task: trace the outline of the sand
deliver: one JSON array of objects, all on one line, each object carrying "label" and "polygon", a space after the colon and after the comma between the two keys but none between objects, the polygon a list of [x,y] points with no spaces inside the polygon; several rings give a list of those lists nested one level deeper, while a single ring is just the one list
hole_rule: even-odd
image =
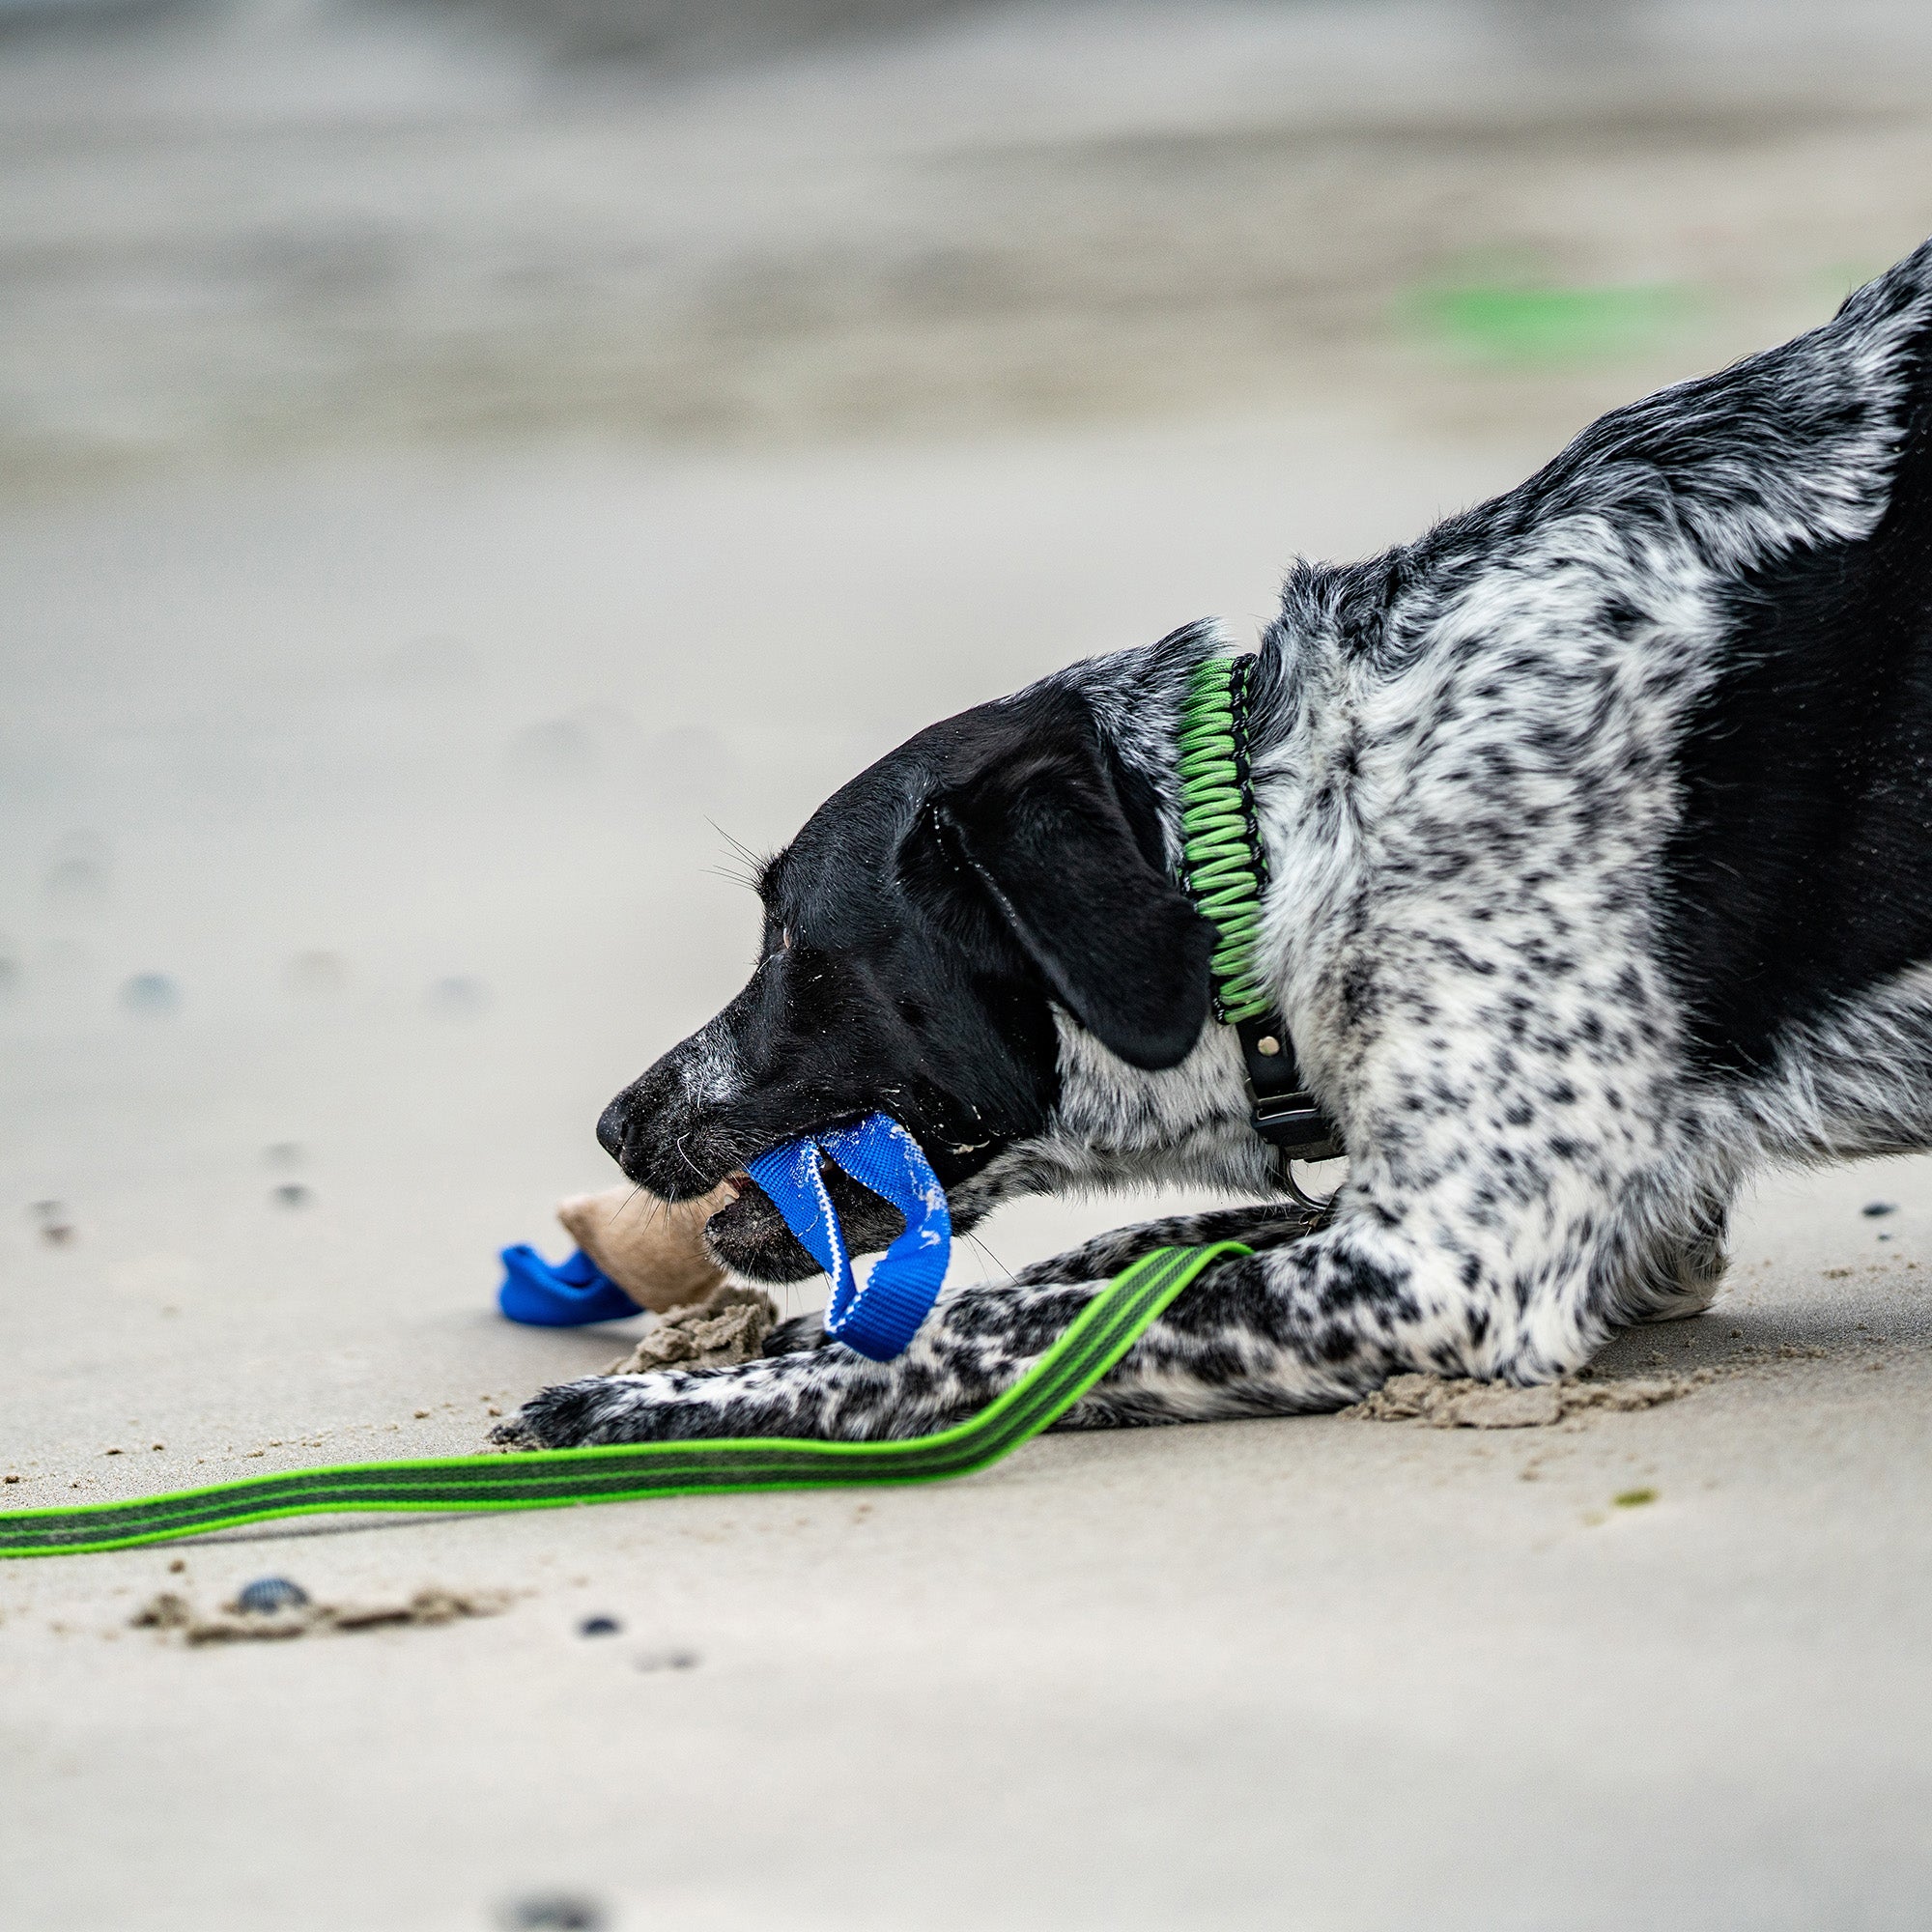
[{"label": "sand", "polygon": [[[185,42],[176,109],[132,112],[127,73],[9,67],[8,264],[9,463],[60,446],[59,496],[11,477],[0,530],[0,1506],[102,1498],[322,1462],[470,1451],[534,1387],[601,1369],[650,1329],[520,1330],[495,1317],[496,1248],[529,1239],[561,1256],[555,1201],[616,1181],[591,1132],[607,1098],[742,982],[757,928],[730,838],[766,850],[850,773],[935,717],[1212,610],[1249,636],[1292,554],[1358,554],[1523,474],[1600,400],[1823,310],[1825,244],[1888,260],[1931,228],[1918,115],[1696,118],[1696,139],[1551,132],[1535,168],[1458,122],[1411,151],[1451,187],[1459,235],[1576,236],[1583,273],[1625,282],[1718,259],[1710,329],[1588,368],[1434,378],[1355,331],[1401,276],[1347,271],[1355,149],[1305,286],[1288,277],[1322,184],[1297,173],[1278,217],[1229,189],[1160,261],[1145,328],[1122,284],[1180,222],[1115,191],[1121,179],[1247,181],[1268,140],[1121,147],[1112,135],[1213,93],[1253,121],[1295,60],[1096,60],[1073,32],[1040,53],[1037,98],[989,54],[944,98],[881,81],[849,125],[762,218],[829,239],[782,287],[923,322],[849,334],[775,296],[746,348],[655,301],[747,174],[649,175],[638,157],[729,158],[753,96],[689,147],[558,82],[489,107],[450,94],[275,116],[259,49],[324,17],[287,9],[224,68]],[[1345,1416],[1045,1438],[968,1482],[884,1492],[749,1495],[480,1517],[270,1525],[196,1546],[0,1568],[0,1892],[9,1932],[439,1932],[506,1923],[714,1928],[1528,1928],[1918,1926],[1931,1891],[1932,1161],[1766,1179],[1740,1212],[1731,1281],[1708,1315],[1614,1343],[1587,1383],[1521,1397],[1435,1390],[1392,1425]],[[426,1587],[515,1596],[504,1614],[295,1641],[185,1644],[128,1620],[162,1592],[207,1606],[274,1574],[323,1605],[405,1606]],[[1051,338],[1004,320],[995,263],[948,323],[917,210],[944,202],[966,230],[1011,214],[1015,277],[1066,251]],[[1018,1264],[1162,1202],[1020,1205],[954,1250],[963,1273]],[[688,248],[636,249],[604,215],[639,180],[690,181]],[[681,356],[732,433],[705,448],[639,443]],[[1080,153],[1029,175],[1024,143],[1104,93]],[[1113,412],[1131,372],[1166,359],[1164,403]],[[554,317],[577,312],[620,359],[573,359]],[[1443,1409],[1549,1415],[1517,1429],[1431,1426]],[[321,61],[288,66],[289,93],[349,82]],[[278,256],[279,209],[330,245]],[[1439,54],[1420,15],[1403,53],[1411,81]],[[934,152],[978,100],[962,172]],[[1654,1387],[1677,1398],[1634,1409],[1580,1393]],[[721,217],[721,275],[758,242]],[[924,180],[925,204],[850,188]]]},{"label": "sand", "polygon": [[1422,1420],[1437,1428],[1512,1429],[1551,1426],[1595,1410],[1630,1412],[1675,1401],[1713,1378],[1713,1371],[1701,1370],[1691,1377],[1630,1377],[1607,1380],[1574,1378],[1529,1388],[1474,1384],[1420,1373],[1396,1376],[1371,1396],[1344,1412],[1358,1419],[1390,1422]]},{"label": "sand", "polygon": [[606,1366],[605,1373],[622,1375],[646,1373],[661,1367],[707,1368],[731,1366],[756,1357],[777,1320],[777,1307],[768,1293],[743,1284],[729,1283],[716,1290],[701,1303],[675,1309],[651,1321],[634,1347]]}]

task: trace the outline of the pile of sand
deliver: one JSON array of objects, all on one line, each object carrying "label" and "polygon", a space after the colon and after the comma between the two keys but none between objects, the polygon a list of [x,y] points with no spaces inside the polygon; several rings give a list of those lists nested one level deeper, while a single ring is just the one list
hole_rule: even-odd
[{"label": "pile of sand", "polygon": [[608,1366],[607,1375],[636,1375],[666,1367],[708,1368],[731,1366],[757,1356],[765,1339],[778,1321],[778,1310],[769,1296],[756,1289],[728,1284],[715,1290],[704,1301],[661,1315],[632,1350]]},{"label": "pile of sand", "polygon": [[324,1634],[350,1633],[398,1626],[432,1626],[500,1613],[510,1605],[510,1595],[500,1592],[461,1592],[429,1586],[399,1602],[340,1605],[307,1602],[265,1611],[246,1611],[234,1602],[204,1615],[185,1597],[176,1592],[159,1592],[129,1620],[133,1628],[152,1629],[192,1646],[240,1641],[279,1640]]},{"label": "pile of sand", "polygon": [[1394,1376],[1378,1392],[1341,1412],[1358,1419],[1390,1422],[1421,1419],[1437,1428],[1509,1429],[1550,1425],[1592,1409],[1627,1411],[1648,1408],[1679,1399],[1715,1378],[1708,1369],[1687,1375],[1608,1381],[1568,1379],[1530,1388],[1446,1378],[1420,1373]]}]

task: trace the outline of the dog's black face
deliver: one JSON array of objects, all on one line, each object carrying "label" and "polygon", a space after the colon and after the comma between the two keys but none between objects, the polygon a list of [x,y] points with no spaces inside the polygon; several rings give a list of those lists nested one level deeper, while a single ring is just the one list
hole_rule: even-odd
[{"label": "dog's black face", "polygon": [[[668,1054],[610,1103],[598,1138],[633,1179],[668,1200],[700,1197],[761,1153],[801,1134],[883,1110],[913,1131],[948,1191],[1047,1124],[1059,1092],[1057,1006],[1128,1065],[1151,1071],[1179,1064],[1207,1021],[1212,930],[1165,872],[1157,800],[1112,751],[1090,704],[1076,690],[1051,682],[928,728],[838,792],[764,871],[762,953],[750,982],[711,1023]],[[782,1282],[818,1271],[761,1191],[741,1179],[739,1199],[711,1219],[706,1236],[722,1259],[751,1277]],[[902,1225],[896,1211],[827,1165],[827,1179],[855,1252],[886,1245]]]}]

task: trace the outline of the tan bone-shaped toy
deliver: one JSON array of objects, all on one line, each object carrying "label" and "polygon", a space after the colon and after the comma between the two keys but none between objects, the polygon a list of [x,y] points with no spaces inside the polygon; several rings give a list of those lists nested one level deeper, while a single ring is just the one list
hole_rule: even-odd
[{"label": "tan bone-shaped toy", "polygon": [[636,1374],[669,1366],[703,1368],[727,1366],[754,1357],[778,1317],[774,1303],[760,1291],[732,1284],[702,1244],[705,1221],[737,1196],[728,1181],[698,1200],[670,1204],[639,1188],[624,1186],[564,1199],[556,1212],[561,1225],[604,1275],[660,1319],[628,1354],[609,1366],[608,1374]]},{"label": "tan bone-shaped toy", "polygon": [[556,1208],[558,1221],[599,1270],[645,1309],[658,1314],[700,1301],[724,1281],[726,1272],[706,1251],[701,1234],[707,1220],[736,1197],[736,1189],[727,1181],[702,1198],[673,1204],[631,1185],[565,1198]]}]

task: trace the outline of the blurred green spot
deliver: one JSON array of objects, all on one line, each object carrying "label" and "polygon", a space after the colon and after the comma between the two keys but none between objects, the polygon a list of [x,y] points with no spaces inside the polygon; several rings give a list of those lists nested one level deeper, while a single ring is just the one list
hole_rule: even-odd
[{"label": "blurred green spot", "polygon": [[1657,1500],[1658,1492],[1655,1489],[1646,1487],[1630,1490],[1619,1493],[1611,1499],[1617,1508],[1633,1508],[1644,1506]]},{"label": "blurred green spot", "polygon": [[1497,362],[1547,363],[1605,358],[1639,351],[1662,339],[1694,310],[1692,292],[1679,285],[1660,284],[1619,288],[1574,289],[1496,284],[1440,287],[1414,292],[1406,303],[1412,320],[1435,339],[1453,348]]}]

